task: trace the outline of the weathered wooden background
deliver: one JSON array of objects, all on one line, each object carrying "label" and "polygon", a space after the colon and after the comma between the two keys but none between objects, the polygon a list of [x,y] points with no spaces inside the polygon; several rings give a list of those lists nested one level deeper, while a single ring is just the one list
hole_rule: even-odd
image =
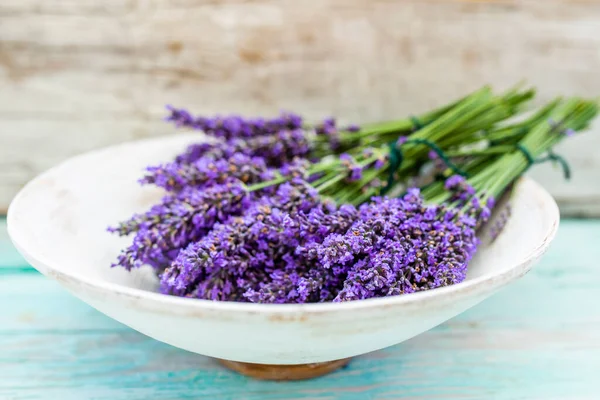
[{"label": "weathered wooden background", "polygon": [[[65,158],[90,149],[132,139],[173,132],[160,121],[165,103],[187,106],[193,110],[208,113],[233,111],[249,114],[272,114],[283,108],[298,111],[314,119],[332,113],[352,122],[364,122],[425,110],[488,82],[504,88],[524,78],[541,89],[541,101],[560,94],[600,96],[600,0],[477,1],[439,0],[128,0],[1,0],[0,9],[0,209],[5,209],[16,191],[32,176]],[[562,183],[560,173],[545,165],[534,172],[560,201],[563,211],[575,215],[600,215],[600,123],[595,132],[569,141],[561,149],[571,160],[576,174],[570,183]]]}]

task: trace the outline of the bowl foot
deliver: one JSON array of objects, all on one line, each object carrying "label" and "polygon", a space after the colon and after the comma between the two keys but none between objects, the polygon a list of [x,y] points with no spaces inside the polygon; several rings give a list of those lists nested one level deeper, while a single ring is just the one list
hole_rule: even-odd
[{"label": "bowl foot", "polygon": [[300,380],[309,379],[325,375],[347,365],[351,358],[345,359],[319,363],[304,364],[294,365],[277,365],[259,364],[239,362],[224,360],[219,359],[220,363],[226,367],[243,375],[262,380],[274,380],[279,381]]}]

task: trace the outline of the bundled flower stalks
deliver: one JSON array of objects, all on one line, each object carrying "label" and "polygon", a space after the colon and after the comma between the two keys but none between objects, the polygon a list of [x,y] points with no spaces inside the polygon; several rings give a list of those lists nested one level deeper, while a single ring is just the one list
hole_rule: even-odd
[{"label": "bundled flower stalks", "polygon": [[[414,174],[414,169],[427,160],[428,148],[411,144],[419,141],[436,142],[441,151],[481,140],[483,130],[489,129],[515,115],[533,95],[533,90],[512,90],[501,96],[494,96],[489,88],[486,87],[442,109],[425,114],[419,119],[413,118],[377,124],[345,131],[335,131],[333,122],[328,136],[335,135],[337,145],[335,152],[346,151],[341,159],[316,156],[321,152],[333,153],[329,142],[322,142],[321,135],[312,133],[323,130],[322,125],[315,130],[299,128],[302,118],[293,114],[285,114],[273,120],[254,119],[244,120],[236,116],[212,119],[191,117],[186,111],[172,109],[172,114],[168,119],[176,122],[181,126],[198,128],[213,136],[227,138],[227,142],[194,144],[173,162],[157,166],[148,167],[146,175],[140,183],[157,185],[173,192],[187,186],[206,187],[233,177],[247,185],[265,181],[263,171],[267,168],[277,168],[282,162],[284,168],[300,156],[309,156],[313,163],[305,173],[312,175],[323,194],[340,193],[339,189],[345,187],[348,182],[362,181],[347,188],[355,190],[347,195],[355,198],[364,186],[359,183],[370,183],[373,190],[379,186],[372,172],[362,180],[363,171],[374,165],[384,173],[390,170],[388,142],[406,141],[405,161],[396,172],[396,181],[402,173]],[[273,170],[277,183],[284,180],[280,171]],[[295,137],[294,145],[286,141],[285,137]],[[374,193],[369,192],[362,196],[363,200]]]},{"label": "bundled flower stalks", "polygon": [[[548,161],[560,162],[568,179],[569,169],[564,160],[552,152],[553,147],[565,137],[573,135],[577,131],[587,128],[591,120],[597,115],[598,107],[596,103],[576,98],[564,100],[558,100],[542,110],[546,118],[541,120],[537,114],[530,120],[539,121],[528,128],[527,132],[520,136],[515,145],[490,146],[488,150],[473,151],[471,155],[475,158],[480,158],[479,164],[473,164],[467,171],[469,176],[467,183],[476,189],[480,195],[480,201],[500,196],[503,191],[533,164]],[[425,193],[428,198],[437,202],[444,202],[450,199],[450,194],[443,190],[439,183],[426,188]],[[470,152],[464,151],[462,155],[466,155]]]},{"label": "bundled flower stalks", "polygon": [[410,117],[397,120],[357,126],[339,127],[334,118],[327,118],[322,123],[312,126],[304,123],[303,118],[296,114],[284,112],[278,117],[270,119],[258,118],[243,118],[237,115],[209,117],[195,117],[185,110],[169,106],[170,115],[166,119],[179,127],[201,131],[209,136],[224,139],[219,145],[202,143],[190,146],[185,153],[179,156],[175,162],[182,164],[189,164],[206,155],[217,158],[228,157],[236,153],[264,158],[269,167],[279,167],[291,161],[296,157],[319,159],[333,153],[338,154],[370,146],[385,144],[400,137],[409,135],[415,131],[433,125],[430,129],[437,130],[436,126],[447,124],[449,119],[460,117],[458,122],[471,121],[465,125],[464,135],[469,135],[515,115],[534,94],[534,90],[522,90],[515,88],[502,95],[494,95],[489,87],[485,87],[464,98],[416,117]]},{"label": "bundled flower stalks", "polygon": [[[372,138],[367,143],[349,150],[338,158],[325,158],[310,165],[305,174],[310,178],[311,184],[321,195],[330,197],[339,203],[361,204],[374,195],[385,192],[415,176],[428,158],[442,157],[441,169],[450,166],[454,173],[463,174],[455,161],[449,159],[446,155],[463,156],[458,150],[466,145],[485,144],[501,142],[509,145],[513,144],[537,121],[547,113],[546,107],[532,118],[516,126],[502,127],[498,124],[512,117],[523,103],[531,98],[533,91],[529,90],[521,92],[514,90],[500,97],[493,96],[489,88],[484,88],[467,97],[442,114],[428,125],[407,136],[396,136],[392,142],[383,141],[378,138]],[[290,179],[283,176],[278,176],[272,181],[249,186],[250,191]],[[488,152],[496,151],[495,147],[485,146]]]},{"label": "bundled flower stalks", "polygon": [[[129,269],[148,263],[158,270],[163,294],[214,300],[268,303],[296,303],[355,300],[415,292],[455,284],[465,279],[467,266],[478,246],[477,229],[489,218],[496,199],[533,163],[561,159],[550,151],[565,135],[584,129],[597,112],[597,104],[578,99],[556,100],[521,122],[507,121],[533,93],[515,90],[498,97],[485,88],[431,114],[425,126],[413,131],[413,124],[385,131],[383,123],[369,135],[365,127],[322,142],[342,147],[345,152],[338,156],[294,159],[276,167],[261,155],[225,150],[232,140],[249,141],[274,134],[285,122],[263,124],[268,128],[253,122],[238,129],[221,120],[214,123],[184,115],[170,118],[185,126],[198,127],[226,140],[225,144],[204,145],[192,162],[189,148],[172,166],[152,168],[142,182],[159,185],[170,192],[158,206],[113,228],[120,235],[134,234],[133,244],[122,253],[116,264]],[[434,164],[434,172],[422,189],[406,187],[429,164]],[[404,190],[401,197],[372,197],[383,192],[391,193]],[[320,139],[309,139],[312,152]],[[243,139],[233,137],[233,130]],[[294,119],[296,128],[302,123]]]},{"label": "bundled flower stalks", "polygon": [[[487,86],[460,100],[420,117],[426,125],[415,131],[416,118],[412,118],[338,131],[333,120],[328,120],[313,129],[302,125],[302,118],[294,114],[286,113],[275,119],[243,119],[237,116],[208,118],[193,118],[185,111],[172,109],[168,119],[182,126],[196,128],[225,141],[192,145],[172,163],[147,167],[147,174],[139,181],[143,184],[154,184],[170,192],[161,203],[145,213],[137,215],[110,230],[121,235],[134,235],[132,243],[119,257],[116,264],[129,269],[145,264],[153,265],[160,272],[172,262],[179,249],[202,238],[214,225],[240,215],[246,208],[239,205],[238,193],[250,192],[243,201],[253,201],[271,192],[273,185],[299,177],[310,180],[312,185],[323,196],[330,196],[340,204],[346,202],[358,204],[382,189],[382,181],[376,176],[390,169],[388,142],[406,138],[438,140],[443,149],[450,149],[460,144],[481,140],[481,129],[490,129],[515,114],[533,95],[533,90],[514,89],[496,97]],[[427,147],[407,150],[406,161],[395,174],[409,176],[427,157]],[[337,150],[344,149],[348,151],[338,158],[318,158],[317,154],[331,147],[334,142]],[[298,156],[310,154],[313,164]],[[201,191],[203,196],[193,195],[193,191]]]}]

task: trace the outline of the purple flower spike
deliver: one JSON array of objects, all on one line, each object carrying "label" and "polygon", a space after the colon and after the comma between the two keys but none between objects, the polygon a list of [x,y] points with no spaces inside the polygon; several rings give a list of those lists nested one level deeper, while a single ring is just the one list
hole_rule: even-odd
[{"label": "purple flower spike", "polygon": [[350,174],[349,179],[351,182],[361,180],[362,178],[362,168],[359,166],[353,166],[350,171]]},{"label": "purple flower spike", "polygon": [[222,138],[227,140],[235,138],[263,136],[264,135],[273,135],[281,131],[288,130],[302,129],[303,120],[301,116],[287,112],[282,112],[280,116],[272,119],[254,118],[244,118],[237,115],[206,117],[201,116],[193,117],[188,111],[170,106],[166,106],[170,114],[166,118],[167,121],[173,122],[179,127],[184,127],[203,131],[208,135]]},{"label": "purple flower spike", "polygon": [[221,185],[216,185],[207,189],[199,190],[193,187],[187,187],[179,193],[164,197],[161,203],[153,207],[145,213],[135,215],[130,219],[108,230],[122,236],[135,233],[132,245],[123,251],[113,266],[121,266],[129,270],[147,263],[160,271],[169,265],[181,249],[205,236],[217,223],[227,221],[231,216],[239,215],[251,205],[251,198],[241,186],[235,182],[227,182]]},{"label": "purple flower spike", "polygon": [[279,167],[299,157],[303,158],[309,155],[312,149],[311,144],[302,130],[296,129],[297,130],[279,131],[277,134],[253,137],[244,139],[237,138],[229,140],[225,142],[194,144],[189,146],[185,152],[177,157],[175,162],[181,164],[190,164],[204,157],[211,157],[212,159],[229,158],[236,154],[242,154],[249,157],[262,157],[268,167]]},{"label": "purple flower spike", "polygon": [[496,220],[490,229],[489,234],[493,242],[497,238],[507,223],[511,215],[511,209],[510,204],[507,204],[505,208],[500,212]]},{"label": "purple flower spike", "polygon": [[385,164],[385,160],[383,159],[377,159],[374,164],[374,168],[377,169],[382,169]]},{"label": "purple flower spike", "polygon": [[445,185],[445,189],[449,190],[453,189],[459,186],[465,182],[465,178],[463,176],[459,175],[453,175],[446,180]]},{"label": "purple flower spike", "polygon": [[346,153],[344,153],[339,156],[340,160],[350,162],[354,161],[353,160],[352,156]]},{"label": "purple flower spike", "polygon": [[570,137],[574,136],[576,133],[575,129],[569,128],[565,130],[564,133],[565,136]]},{"label": "purple flower spike", "polygon": [[358,132],[360,131],[360,127],[359,126],[355,124],[351,124],[345,129],[349,132]]},{"label": "purple flower spike", "polygon": [[139,182],[143,184],[153,184],[169,191],[179,191],[187,187],[209,187],[216,184],[221,184],[232,178],[238,179],[245,184],[250,184],[260,182],[270,174],[263,158],[257,157],[252,157],[239,153],[234,153],[228,158],[217,158],[210,156],[204,156],[191,163],[183,163],[175,162],[147,168],[147,174]]}]

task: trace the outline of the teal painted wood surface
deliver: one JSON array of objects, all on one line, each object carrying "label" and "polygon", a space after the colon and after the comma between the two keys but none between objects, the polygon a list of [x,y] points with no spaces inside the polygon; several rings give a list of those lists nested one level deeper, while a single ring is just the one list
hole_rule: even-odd
[{"label": "teal painted wood surface", "polygon": [[523,279],[476,307],[438,327],[400,345],[356,358],[348,367],[325,377],[309,381],[283,383],[255,381],[225,370],[211,359],[180,350],[150,339],[106,317],[68,294],[55,283],[32,271],[10,245],[0,228],[0,399],[100,399],[123,400],[146,399],[359,399],[599,399],[600,390],[597,384],[600,370],[600,267],[596,264],[600,257],[600,221],[571,221],[563,221],[556,240],[540,264]]}]

